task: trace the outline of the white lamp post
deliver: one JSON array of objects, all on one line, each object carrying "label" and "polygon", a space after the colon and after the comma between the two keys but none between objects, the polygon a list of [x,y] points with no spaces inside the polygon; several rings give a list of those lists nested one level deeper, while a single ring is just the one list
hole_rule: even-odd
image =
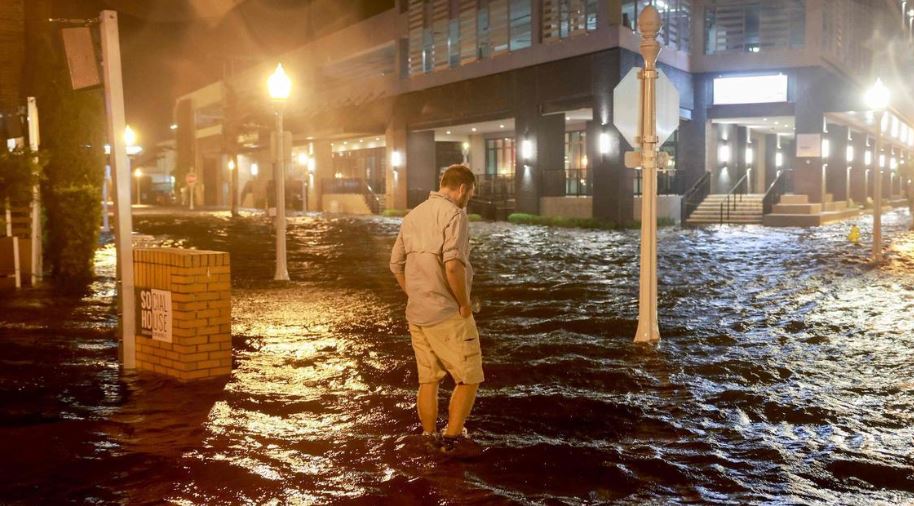
[{"label": "white lamp post", "polygon": [[276,118],[276,169],[274,174],[276,197],[275,196],[276,210],[275,224],[276,234],[276,267],[274,280],[286,281],[290,279],[287,268],[286,253],[286,235],[284,181],[285,169],[284,164],[283,107],[291,92],[291,81],[280,63],[268,80],[268,87],[270,96],[274,103]]},{"label": "white lamp post", "polygon": [[[881,79],[877,79],[875,83],[866,93],[864,97],[867,107],[875,113],[877,129],[875,152],[880,154],[882,150],[882,140],[883,122],[890,99],[890,90],[882,83]],[[881,225],[882,203],[882,168],[881,163],[876,167],[874,185],[873,240],[872,258],[875,263],[882,260],[882,234]]]},{"label": "white lamp post", "polygon": [[141,168],[136,168],[133,173],[135,178],[136,184],[137,204],[141,204],[141,179],[143,175]]}]

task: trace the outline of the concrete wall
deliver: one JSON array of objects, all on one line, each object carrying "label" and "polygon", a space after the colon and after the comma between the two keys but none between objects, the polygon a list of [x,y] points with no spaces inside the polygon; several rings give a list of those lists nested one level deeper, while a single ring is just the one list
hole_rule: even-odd
[{"label": "concrete wall", "polygon": [[587,219],[593,218],[593,197],[540,197],[540,216],[553,217],[578,218]]},{"label": "concrete wall", "polygon": [[[681,223],[681,205],[682,197],[679,195],[659,195],[657,202],[657,213],[658,219],[667,218],[672,220],[676,223]],[[642,201],[639,195],[634,198],[634,212],[632,217],[633,221],[641,221],[641,213]]]}]

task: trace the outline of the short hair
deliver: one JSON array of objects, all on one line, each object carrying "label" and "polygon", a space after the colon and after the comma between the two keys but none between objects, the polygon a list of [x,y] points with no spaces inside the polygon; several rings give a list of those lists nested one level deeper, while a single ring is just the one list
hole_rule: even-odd
[{"label": "short hair", "polygon": [[475,186],[476,182],[475,176],[471,169],[464,165],[460,164],[455,164],[448,167],[444,172],[441,178],[440,185],[441,188],[459,189],[459,187],[463,184],[470,186]]}]

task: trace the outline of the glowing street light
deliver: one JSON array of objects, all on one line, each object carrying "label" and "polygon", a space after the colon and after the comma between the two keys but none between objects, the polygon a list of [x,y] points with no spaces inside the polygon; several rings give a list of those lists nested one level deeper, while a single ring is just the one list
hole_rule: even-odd
[{"label": "glowing street light", "polygon": [[283,116],[283,109],[286,101],[290,95],[292,83],[281,64],[278,64],[275,70],[267,80],[269,94],[274,103],[276,118],[276,143],[274,183],[276,194],[275,198],[276,208],[275,226],[276,232],[276,267],[274,280],[283,281],[289,281],[289,276],[287,267],[286,242],[285,195],[284,139]]},{"label": "glowing street light", "polygon": [[[877,129],[875,152],[882,153],[882,134],[886,126],[886,110],[889,106],[890,100],[890,91],[883,83],[881,79],[877,79],[873,86],[865,93],[864,100],[868,108],[875,113]],[[882,170],[884,155],[880,154],[880,166],[875,170],[874,193],[873,245],[872,256],[874,262],[879,262],[882,257],[882,229],[881,225],[882,205]]]}]

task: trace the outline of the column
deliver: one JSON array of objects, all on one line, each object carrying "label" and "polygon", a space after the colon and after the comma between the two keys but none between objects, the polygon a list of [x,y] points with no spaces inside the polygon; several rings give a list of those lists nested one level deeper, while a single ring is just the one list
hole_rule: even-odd
[{"label": "column", "polygon": [[332,148],[329,140],[316,140],[310,143],[310,151],[309,155],[313,158],[314,172],[308,171],[308,211],[323,211],[322,197],[323,191],[322,180],[333,177],[333,171]]},{"label": "column", "polygon": [[435,191],[439,189],[438,167],[436,161],[436,149],[433,131],[425,131],[421,132],[408,132],[406,136],[407,140],[406,149],[406,166],[407,207],[413,208],[426,200],[430,191]]},{"label": "column", "polygon": [[848,129],[846,126],[834,124],[828,124],[828,132],[823,136],[829,141],[830,151],[826,161],[827,165],[825,170],[826,176],[826,193],[831,193],[835,202],[847,200],[848,173],[847,148],[849,144],[847,139],[848,133]]},{"label": "column", "polygon": [[[795,105],[795,131],[797,136],[805,134],[822,134],[824,123],[824,106],[822,102],[822,89],[832,85],[824,81],[823,76],[806,69],[801,69],[797,74]],[[795,193],[808,195],[809,202],[822,203],[824,198],[825,189],[822,157],[813,157],[795,158],[793,163],[793,189]]]},{"label": "column", "polygon": [[[593,185],[593,216],[597,219],[620,224],[633,222],[634,187],[635,171],[624,166],[624,152],[632,149],[613,125],[613,104],[612,91],[620,80],[620,70],[619,51],[594,54],[592,58],[593,130],[588,132],[588,155],[592,171]],[[606,153],[601,153],[599,148],[600,134],[605,135]]]}]

